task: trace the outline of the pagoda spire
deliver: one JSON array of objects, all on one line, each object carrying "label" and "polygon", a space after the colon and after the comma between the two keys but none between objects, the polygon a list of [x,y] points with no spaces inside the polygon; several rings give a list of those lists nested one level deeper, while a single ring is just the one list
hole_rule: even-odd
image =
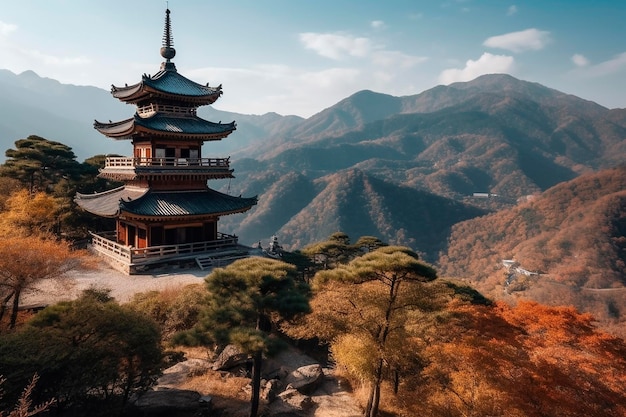
[{"label": "pagoda spire", "polygon": [[175,69],[174,64],[169,61],[174,58],[176,54],[176,51],[173,46],[173,40],[171,27],[170,12],[169,7],[166,10],[165,24],[162,45],[160,49],[160,53],[162,57],[166,59],[166,62],[162,64],[162,69]]}]

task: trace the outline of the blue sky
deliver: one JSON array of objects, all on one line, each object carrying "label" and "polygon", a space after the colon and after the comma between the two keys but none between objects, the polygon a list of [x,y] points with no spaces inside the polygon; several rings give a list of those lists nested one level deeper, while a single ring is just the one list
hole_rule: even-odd
[{"label": "blue sky", "polygon": [[[200,83],[223,84],[224,94],[214,105],[218,109],[249,114],[272,112],[308,117],[363,89],[399,96],[417,94],[438,85],[470,80],[487,73],[505,73],[590,100],[610,108],[626,108],[626,0],[538,0],[520,1],[478,0],[385,0],[335,1],[275,0],[170,0],[173,38],[177,54],[174,60],[180,73]],[[109,90],[111,84],[121,85],[139,82],[142,73],[157,73],[162,58],[159,54],[163,32],[166,2],[158,0],[22,0],[3,3],[0,9],[0,67],[18,73],[26,70],[70,84],[97,86]]]}]

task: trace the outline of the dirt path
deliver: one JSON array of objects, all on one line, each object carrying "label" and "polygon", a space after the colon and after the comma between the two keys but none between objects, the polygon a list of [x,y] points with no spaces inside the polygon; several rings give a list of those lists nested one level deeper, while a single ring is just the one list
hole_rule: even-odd
[{"label": "dirt path", "polygon": [[97,268],[83,271],[70,271],[62,286],[57,282],[41,283],[36,289],[23,296],[21,300],[23,305],[46,304],[77,298],[83,290],[93,287],[100,289],[111,289],[111,295],[119,302],[124,303],[128,301],[137,293],[178,287],[182,285],[194,284],[202,284],[210,271],[198,268],[185,270],[170,268],[155,269],[146,274],[134,275],[127,275],[110,267],[104,263],[100,263]]}]

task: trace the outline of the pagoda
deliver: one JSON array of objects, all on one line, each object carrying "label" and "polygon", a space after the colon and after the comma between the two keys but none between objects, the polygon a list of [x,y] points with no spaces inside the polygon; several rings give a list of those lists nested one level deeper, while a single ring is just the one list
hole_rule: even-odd
[{"label": "pagoda", "polygon": [[152,265],[170,262],[195,261],[201,266],[209,265],[212,260],[246,256],[245,247],[239,245],[237,237],[218,232],[218,221],[221,216],[245,212],[257,203],[257,197],[244,198],[228,195],[209,188],[208,180],[234,178],[229,159],[205,157],[202,148],[205,141],[218,141],[227,137],[236,129],[236,123],[214,123],[198,117],[196,108],[214,103],[222,93],[222,86],[213,87],[196,83],[179,74],[172,60],[175,56],[171,31],[170,10],[167,8],[161,55],[165,60],[155,75],[143,75],[140,82],[122,87],[111,86],[111,94],[120,101],[137,106],[135,114],[126,120],[106,123],[94,121],[95,130],[114,140],[131,140],[134,154],[130,157],[107,157],[98,177],[125,183],[121,187],[95,194],[77,194],[75,200],[84,210],[99,216],[115,219],[115,231],[91,233],[92,247],[113,262],[115,266],[131,275]]}]

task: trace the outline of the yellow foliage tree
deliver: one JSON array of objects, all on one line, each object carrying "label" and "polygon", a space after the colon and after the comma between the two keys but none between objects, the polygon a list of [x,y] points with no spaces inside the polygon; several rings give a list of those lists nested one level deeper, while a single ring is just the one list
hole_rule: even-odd
[{"label": "yellow foliage tree", "polygon": [[0,236],[4,237],[21,236],[44,236],[52,234],[58,225],[58,213],[60,205],[57,199],[43,192],[38,192],[31,195],[28,190],[22,189],[13,193],[6,201],[5,206],[5,210],[0,218]]},{"label": "yellow foliage tree", "polygon": [[387,376],[391,376],[397,387],[400,369],[416,355],[411,342],[414,330],[407,327],[407,318],[417,311],[436,311],[443,306],[444,295],[448,293],[447,287],[435,283],[427,284],[436,278],[436,270],[419,260],[417,254],[406,247],[388,246],[379,248],[334,269],[317,272],[313,283],[316,294],[311,304],[313,312],[307,319],[307,326],[319,338],[329,341],[334,358],[353,375],[369,386],[368,402],[365,411],[365,417],[374,417],[378,415],[382,381]]}]

